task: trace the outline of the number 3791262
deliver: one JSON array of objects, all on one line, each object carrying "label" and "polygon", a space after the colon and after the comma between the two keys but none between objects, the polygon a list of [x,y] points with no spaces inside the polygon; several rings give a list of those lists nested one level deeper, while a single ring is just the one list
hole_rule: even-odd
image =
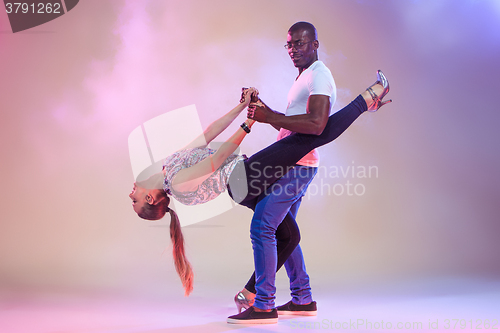
[{"label": "number 3791262", "polygon": [[19,14],[23,13],[24,14],[30,13],[35,14],[61,14],[61,3],[36,3],[38,4],[32,3],[31,4],[25,3],[5,3],[7,13],[10,14],[12,13]]},{"label": "number 3791262", "polygon": [[498,320],[495,319],[491,320],[483,320],[479,319],[474,321],[473,320],[457,319],[446,319],[444,327],[446,329],[464,329],[468,328],[473,329],[493,329],[498,330]]}]

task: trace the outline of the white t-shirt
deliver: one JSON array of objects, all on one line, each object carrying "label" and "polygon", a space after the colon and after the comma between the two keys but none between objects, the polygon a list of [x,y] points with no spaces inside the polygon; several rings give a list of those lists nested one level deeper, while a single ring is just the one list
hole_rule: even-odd
[{"label": "white t-shirt", "polygon": [[[330,111],[334,104],[336,99],[336,86],[332,75],[329,69],[325,66],[323,62],[318,60],[300,74],[292,86],[288,94],[288,105],[285,114],[287,116],[299,115],[307,113],[307,104],[310,95],[326,95],[330,97]],[[319,167],[319,154],[316,149],[310,152],[296,164],[301,165]],[[292,131],[281,128],[277,138],[279,140],[293,133]]]}]

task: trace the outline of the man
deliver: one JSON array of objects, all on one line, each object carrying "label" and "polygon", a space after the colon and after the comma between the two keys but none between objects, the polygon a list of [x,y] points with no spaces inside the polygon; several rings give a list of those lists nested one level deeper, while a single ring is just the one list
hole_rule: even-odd
[{"label": "man", "polygon": [[[278,314],[316,315],[316,303],[312,299],[309,277],[306,271],[300,245],[296,247],[285,262],[285,267],[290,280],[292,300],[286,304],[275,309],[274,301],[276,289],[275,284],[275,275],[278,261],[276,232],[284,218],[290,213],[294,220],[302,199],[308,186],[316,174],[319,163],[318,151],[313,150],[297,163],[296,167],[289,172],[273,185],[271,193],[264,193],[256,204],[250,230],[254,253],[255,271],[255,290],[250,280],[241,294],[250,302],[255,293],[254,305],[242,313],[228,318],[229,323],[276,323]],[[249,108],[248,117],[262,123],[267,123],[279,130],[278,140],[296,132],[317,135],[321,134],[327,123],[331,108],[335,101],[336,95],[335,83],[330,71],[318,58],[317,52],[319,44],[315,27],[308,22],[297,22],[288,31],[286,47],[294,65],[298,70],[299,74],[288,94],[288,106],[285,115],[275,112],[263,103],[252,103]]]}]

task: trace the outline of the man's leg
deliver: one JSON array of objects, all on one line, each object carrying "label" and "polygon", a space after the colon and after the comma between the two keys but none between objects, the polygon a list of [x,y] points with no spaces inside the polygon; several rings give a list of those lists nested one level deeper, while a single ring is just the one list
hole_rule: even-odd
[{"label": "man's leg", "polygon": [[[289,212],[285,217],[278,227],[275,234],[276,238],[277,246],[277,265],[276,272],[283,266],[285,262],[295,249],[300,241],[300,232],[297,224],[293,216]],[[251,293],[256,294],[255,285],[255,273],[254,271],[251,277],[245,285],[245,289]],[[249,298],[253,301],[255,295]]]},{"label": "man's leg", "polygon": [[[305,263],[300,245],[297,245],[293,252],[288,258],[284,265],[290,281],[290,289],[293,303],[299,305],[304,305],[312,302],[312,298],[311,289],[309,281],[309,277],[306,271]],[[292,205],[290,212],[295,219],[301,202],[302,198],[301,198]]]},{"label": "man's leg", "polygon": [[256,205],[254,217],[251,226],[251,235],[254,252],[254,257],[256,273],[256,289],[257,293],[254,304],[257,308],[264,309],[272,309],[274,306],[275,290],[275,273],[277,265],[276,239],[275,234],[278,226],[295,202],[302,197],[306,189],[316,172],[316,168],[302,167],[300,166],[293,169],[275,183],[272,187],[272,191]]},{"label": "man's leg", "polygon": [[[312,300],[312,296],[309,281],[309,277],[306,271],[305,264],[300,245],[297,246],[284,264],[290,281],[290,287],[292,300],[285,304],[277,307],[278,314],[283,315],[294,315],[313,316],[317,314],[317,309],[316,302]],[[295,218],[296,215],[301,202],[301,198],[294,203],[288,214]]]}]

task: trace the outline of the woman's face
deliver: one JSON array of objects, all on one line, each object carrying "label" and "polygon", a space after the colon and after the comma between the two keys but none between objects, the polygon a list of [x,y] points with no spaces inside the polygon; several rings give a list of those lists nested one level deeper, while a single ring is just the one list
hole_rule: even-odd
[{"label": "woman's face", "polygon": [[147,190],[141,187],[140,187],[136,185],[138,184],[134,183],[133,189],[129,196],[132,201],[133,205],[133,208],[136,213],[142,210],[143,207],[146,202],[146,197],[148,194]]}]

